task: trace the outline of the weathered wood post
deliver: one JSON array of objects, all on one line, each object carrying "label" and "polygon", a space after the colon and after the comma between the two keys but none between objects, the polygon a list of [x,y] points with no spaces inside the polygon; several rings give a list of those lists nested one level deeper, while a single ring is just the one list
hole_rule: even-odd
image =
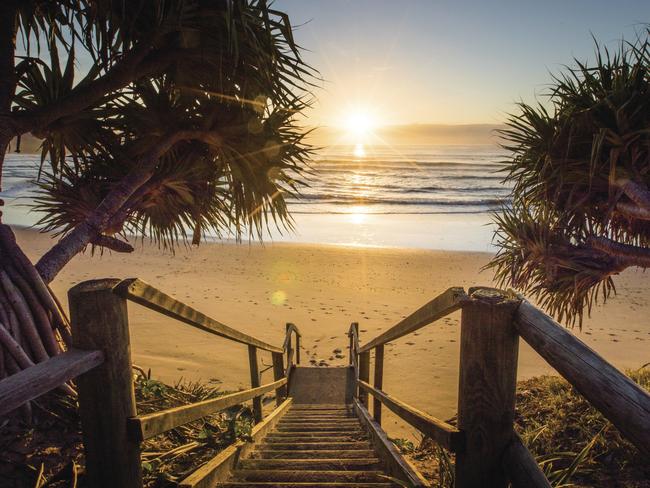
[{"label": "weathered wood post", "polygon": [[127,419],[137,415],[134,391],[126,301],[113,293],[112,289],[120,281],[115,278],[82,282],[68,291],[69,298],[73,346],[80,349],[95,349],[103,351],[105,359],[104,363],[77,378],[79,397],[79,408],[86,459],[86,467],[89,480],[88,485],[97,488],[142,488],[142,478],[139,441],[132,439],[127,433]]},{"label": "weathered wood post", "polygon": [[[375,347],[375,358],[374,381],[374,387],[379,390],[382,390],[383,380],[384,347],[383,344]],[[381,424],[382,410],[382,404],[380,400],[373,397],[373,416],[376,422]]]},{"label": "weathered wood post", "polygon": [[[295,334],[295,340],[296,342],[295,347],[295,351],[296,365],[300,365],[300,345],[301,341],[300,336],[296,331]],[[291,323],[287,323],[287,328],[292,327],[296,328],[295,327],[295,325]]]},{"label": "weathered wood post", "polygon": [[[273,352],[272,355],[273,370],[274,376],[274,381],[277,381],[281,379],[285,376],[284,366],[284,362],[283,353],[277,353]],[[276,405],[279,406],[287,395],[287,386],[285,385],[275,390],[276,396]]]},{"label": "weathered wood post", "polygon": [[358,339],[359,327],[358,322],[352,322],[351,325],[351,329],[348,334],[349,338],[349,363],[351,366],[355,363],[353,357],[356,352],[354,340],[355,334]]},{"label": "weathered wood post", "polygon": [[514,322],[514,314],[520,302],[502,291],[488,288],[469,289],[471,299],[463,305],[461,321],[460,372],[458,408],[458,428],[465,433],[466,441],[465,449],[456,455],[456,488],[477,488],[481,487],[502,488],[507,487],[507,478],[501,467],[501,459],[506,448],[513,438],[513,430],[518,350],[518,337]]},{"label": "weathered wood post", "polygon": [[290,330],[291,324],[287,322],[286,327],[287,347],[286,351],[287,357],[287,371],[291,371],[292,363],[291,365],[293,355],[292,354],[292,346],[291,337],[289,333],[289,328]]},{"label": "weathered wood post", "polygon": [[[251,387],[254,388],[261,386],[257,351],[257,347],[249,345],[248,347],[251,383]],[[253,399],[253,414],[256,424],[262,421],[262,397],[258,396]]]},{"label": "weathered wood post", "polygon": [[[359,379],[362,381],[367,382],[369,381],[370,359],[370,351],[366,351],[359,354]],[[359,389],[358,397],[361,403],[368,409],[368,394],[364,389]]]}]

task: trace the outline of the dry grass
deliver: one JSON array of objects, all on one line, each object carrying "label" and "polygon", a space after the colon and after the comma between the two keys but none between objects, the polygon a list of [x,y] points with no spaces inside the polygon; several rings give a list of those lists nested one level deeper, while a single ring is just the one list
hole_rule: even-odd
[{"label": "dry grass", "polygon": [[[84,461],[79,422],[75,402],[53,392],[34,402],[33,416],[31,424],[24,423],[18,414],[0,425],[0,488],[67,488],[88,486],[84,480]],[[144,442],[142,456],[145,487],[150,488],[170,487],[235,440],[249,437],[252,424],[252,416],[249,408],[241,405],[183,426]],[[151,379],[150,374],[142,372],[136,377],[135,390],[139,413],[147,413],[216,397],[228,393],[202,383],[182,382],[172,386]]]},{"label": "dry grass", "polygon": [[[547,474],[554,487],[650,488],[650,461],[620,435],[616,428],[597,411],[566,381],[556,376],[540,376],[519,383],[517,393],[516,429]],[[428,439],[424,439],[416,450],[403,450],[434,487],[448,488],[453,486],[453,456]],[[650,367],[628,372],[628,376],[644,388],[650,391]],[[396,443],[399,447],[403,447],[402,443]]]},{"label": "dry grass", "polygon": [[[650,461],[620,436],[617,430],[594,409],[564,380],[550,376],[541,376],[518,383],[516,428],[547,473],[554,486],[650,488]],[[76,405],[66,397],[51,393],[34,403],[33,418],[31,425],[24,424],[18,416],[0,424],[0,488],[61,488],[84,487],[84,462]],[[235,440],[249,437],[252,423],[250,410],[242,405],[175,429],[143,443],[143,467],[146,488],[170,487]],[[215,397],[227,393],[201,383],[186,382],[171,386],[153,380],[144,372],[138,375],[135,383],[139,412],[146,413]],[[425,439],[417,449],[409,441],[398,440],[394,441],[436,487],[453,487],[453,457],[430,441]],[[631,378],[646,389],[650,391],[650,368],[628,372]],[[581,462],[573,470],[573,462],[579,457]]]}]

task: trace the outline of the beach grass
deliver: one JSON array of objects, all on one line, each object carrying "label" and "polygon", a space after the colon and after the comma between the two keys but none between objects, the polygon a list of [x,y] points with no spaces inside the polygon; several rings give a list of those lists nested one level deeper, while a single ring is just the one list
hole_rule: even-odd
[{"label": "beach grass", "polygon": [[[544,375],[518,382],[515,428],[536,459],[554,488],[567,487],[612,487],[645,488],[650,486],[650,464],[648,459],[629,442],[624,439],[615,427],[594,408],[566,381],[556,376]],[[450,488],[454,485],[453,456],[426,438],[416,447],[403,439],[396,439],[395,443],[401,451],[411,459],[435,487]],[[650,392],[650,367],[646,366],[639,369],[626,371],[629,377]]]}]

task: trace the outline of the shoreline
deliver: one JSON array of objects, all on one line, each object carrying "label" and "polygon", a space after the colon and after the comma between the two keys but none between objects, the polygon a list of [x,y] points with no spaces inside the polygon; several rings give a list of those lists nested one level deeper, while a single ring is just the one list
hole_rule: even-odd
[{"label": "shoreline", "polygon": [[[294,322],[303,333],[303,362],[323,359],[333,366],[348,365],[347,332],[351,322],[359,321],[362,343],[376,336],[451,286],[493,285],[490,273],[479,271],[492,254],[479,252],[367,247],[327,244],[315,245],[292,242],[240,244],[207,242],[195,249],[178,248],[175,254],[147,244],[128,255],[111,253],[93,257],[88,253],[75,257],[51,285],[67,308],[67,289],[83,280],[106,277],[138,277],[219,321],[273,344],[283,343],[285,322]],[[246,347],[193,329],[130,302],[129,309],[133,362],[146,370],[151,368],[153,377],[171,383],[180,379],[208,381],[226,390],[250,387]],[[386,346],[384,388],[388,393],[441,419],[455,414],[458,378],[459,312]],[[650,304],[645,300],[650,284],[643,272],[629,269],[616,280],[619,294],[604,306],[597,306],[582,328],[571,331],[619,369],[636,368],[649,361],[650,324],[643,318],[650,314]],[[32,260],[37,259],[54,242],[51,237],[33,230],[15,229],[18,240]],[[522,341],[520,348],[519,380],[554,371]],[[387,412],[385,426],[391,437],[415,438],[412,432]],[[271,364],[270,357],[261,354],[262,365]],[[263,374],[263,384],[271,379],[270,371]],[[343,358],[335,359],[335,349],[341,349]]]}]

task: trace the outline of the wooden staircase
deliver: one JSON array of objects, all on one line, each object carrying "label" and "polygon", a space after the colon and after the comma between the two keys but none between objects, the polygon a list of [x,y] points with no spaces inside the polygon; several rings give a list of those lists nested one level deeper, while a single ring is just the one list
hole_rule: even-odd
[{"label": "wooden staircase", "polygon": [[369,487],[386,488],[394,486],[382,462],[370,442],[368,434],[350,404],[293,404],[273,430],[254,449],[249,458],[240,460],[229,481],[216,485],[224,488],[247,487],[251,488],[300,487],[314,488],[327,487]]},{"label": "wooden staircase", "polygon": [[353,367],[317,368],[296,366],[290,376],[288,398],[269,418],[267,426],[260,425],[253,433],[253,444],[243,452],[215,485],[224,488],[291,488],[295,487],[314,488],[343,487],[360,488],[367,487],[386,488],[400,486],[395,481],[399,479],[414,487],[426,486],[424,479],[399,453],[378,424],[367,414],[367,410],[358,403],[353,386],[357,382]]},{"label": "wooden staircase", "polygon": [[[84,281],[69,291],[73,344],[72,350],[0,381],[0,416],[76,377],[85,450],[88,485],[97,488],[142,488],[141,442],[160,434],[250,400],[255,421],[249,439],[235,441],[177,483],[179,488],[250,487],[386,487],[390,486],[429,487],[429,483],[397,450],[381,426],[383,406],[441,447],[455,454],[454,481],[457,488],[506,487],[509,483],[518,488],[552,488],[548,480],[514,428],[518,349],[520,336],[581,393],[643,453],[650,453],[650,395],[548,316],[518,295],[490,288],[449,288],[389,329],[360,345],[358,323],[352,323],[349,330],[350,367],[314,368],[300,366],[301,334],[295,325],[287,324],[283,346],[273,345],[239,331],[205,315],[139,279]],[[133,372],[130,354],[127,299],[203,331],[247,346],[252,388],[194,403],[138,415],[133,392]],[[455,426],[417,409],[383,390],[384,346],[461,309],[458,410]],[[271,353],[273,381],[262,383],[258,352]],[[264,417],[262,398],[275,391],[275,408]]]}]

